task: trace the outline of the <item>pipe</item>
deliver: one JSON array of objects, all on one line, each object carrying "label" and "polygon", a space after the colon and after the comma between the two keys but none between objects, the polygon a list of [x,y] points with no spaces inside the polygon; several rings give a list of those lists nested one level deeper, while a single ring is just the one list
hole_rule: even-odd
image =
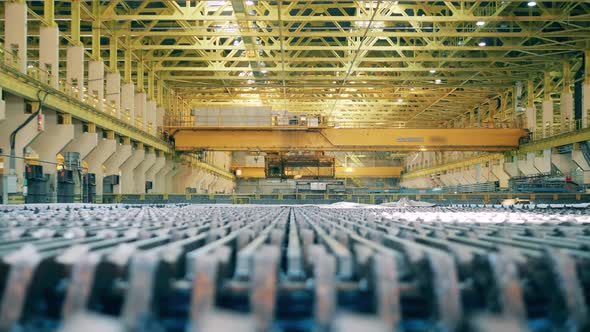
[{"label": "pipe", "polygon": [[44,91],[39,90],[37,93],[37,98],[39,103],[37,111],[30,116],[10,134],[10,147],[9,170],[9,175],[15,175],[16,159],[15,150],[16,136],[20,130],[26,126],[29,122],[39,115],[42,110],[42,107],[45,100],[49,93],[45,91],[45,95],[42,99],[40,95]]}]

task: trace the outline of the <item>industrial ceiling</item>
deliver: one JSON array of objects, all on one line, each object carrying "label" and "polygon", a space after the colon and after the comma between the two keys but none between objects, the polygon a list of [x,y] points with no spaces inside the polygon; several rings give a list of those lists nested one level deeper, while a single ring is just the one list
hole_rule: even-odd
[{"label": "industrial ceiling", "polygon": [[[261,0],[203,1],[146,0],[142,1],[81,1],[80,39],[91,53],[110,61],[111,69],[125,70],[125,53],[140,64],[191,105],[266,105],[278,110],[324,115],[344,126],[373,126],[440,127],[478,107],[485,112],[497,97],[513,92],[516,82],[534,81],[534,98],[543,99],[543,74],[548,71],[553,91],[560,91],[565,61],[573,74],[572,84],[582,63],[583,51],[590,48],[590,3],[583,1],[268,1]],[[27,1],[29,8],[30,53],[34,58],[38,51],[37,41],[46,3],[42,1]],[[55,1],[55,19],[61,31],[64,56],[72,25],[71,1]]]}]

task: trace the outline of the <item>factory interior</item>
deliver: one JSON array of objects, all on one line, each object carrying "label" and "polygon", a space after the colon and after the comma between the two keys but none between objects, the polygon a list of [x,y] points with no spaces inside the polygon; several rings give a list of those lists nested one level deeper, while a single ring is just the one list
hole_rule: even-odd
[{"label": "factory interior", "polygon": [[471,332],[590,332],[590,2],[567,0],[541,1],[241,0],[0,0],[0,332]]}]

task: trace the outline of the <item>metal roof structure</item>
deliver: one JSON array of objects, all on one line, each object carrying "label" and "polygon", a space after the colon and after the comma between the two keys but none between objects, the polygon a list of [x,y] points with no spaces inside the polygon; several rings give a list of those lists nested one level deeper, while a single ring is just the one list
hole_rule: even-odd
[{"label": "metal roof structure", "polygon": [[[153,94],[164,88],[170,89],[190,105],[266,105],[278,110],[324,115],[345,126],[368,126],[443,127],[477,108],[481,116],[503,120],[514,116],[513,111],[498,106],[497,97],[505,104],[514,102],[517,82],[521,82],[531,99],[543,99],[544,83],[551,85],[551,93],[573,84],[582,65],[584,50],[590,49],[590,3],[583,1],[342,1],[309,0],[285,1],[250,0],[218,1],[186,1],[160,0],[122,1],[75,0],[71,1],[28,1],[30,46],[28,51],[35,57],[35,42],[38,38],[40,25],[47,19],[56,22],[62,34],[63,49],[73,41],[79,24],[79,39],[93,56],[108,59],[111,70],[122,70],[127,81],[134,79],[138,70],[147,73],[148,81],[138,77],[135,81]],[[47,6],[55,6],[55,17],[44,17]],[[154,88],[153,79],[163,86]]]}]

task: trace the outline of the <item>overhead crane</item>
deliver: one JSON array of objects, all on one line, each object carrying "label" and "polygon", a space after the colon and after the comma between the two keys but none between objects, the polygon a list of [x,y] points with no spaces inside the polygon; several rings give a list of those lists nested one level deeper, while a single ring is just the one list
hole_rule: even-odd
[{"label": "overhead crane", "polygon": [[285,128],[263,127],[168,127],[175,140],[176,149],[180,151],[203,150],[232,151],[385,151],[505,151],[517,148],[520,138],[527,136],[525,130],[508,128],[474,128],[432,129],[380,128]]}]

